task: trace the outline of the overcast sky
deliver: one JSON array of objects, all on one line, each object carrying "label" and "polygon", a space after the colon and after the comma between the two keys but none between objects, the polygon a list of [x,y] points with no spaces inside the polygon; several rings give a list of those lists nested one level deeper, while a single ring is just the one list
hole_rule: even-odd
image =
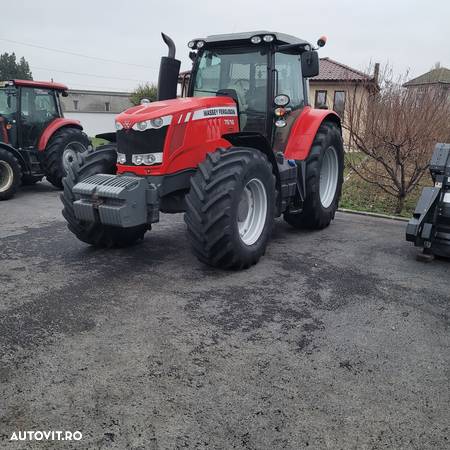
[{"label": "overcast sky", "polygon": [[[320,35],[325,34],[329,42],[320,52],[320,56],[327,56],[358,69],[364,69],[372,62],[390,63],[397,73],[409,70],[412,78],[428,71],[437,61],[450,69],[450,0],[380,0],[376,1],[324,0],[313,1],[297,0],[270,1],[240,0],[211,1],[201,0],[130,0],[126,1],[108,0],[82,0],[67,2],[60,0],[41,0],[37,2],[15,0],[2,9],[2,25],[0,29],[0,53],[13,51],[19,56],[24,56],[29,62],[35,79],[51,79],[68,84],[72,88],[100,90],[131,90],[140,82],[157,80],[159,59],[167,51],[159,35],[162,30],[173,38],[177,46],[177,55],[182,61],[182,69],[190,68],[187,43],[191,38],[213,34],[267,29],[295,35],[314,43]],[[25,45],[30,44],[124,63],[101,61]]]}]

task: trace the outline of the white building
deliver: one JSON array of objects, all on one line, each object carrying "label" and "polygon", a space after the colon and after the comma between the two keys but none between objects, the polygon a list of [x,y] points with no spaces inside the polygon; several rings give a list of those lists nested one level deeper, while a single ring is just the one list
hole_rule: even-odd
[{"label": "white building", "polygon": [[114,120],[119,113],[132,106],[129,92],[114,92],[104,91],[76,90],[72,89],[68,91],[68,97],[61,97],[64,115],[65,117],[79,120],[88,136],[93,137],[97,134],[102,133],[115,131]]}]

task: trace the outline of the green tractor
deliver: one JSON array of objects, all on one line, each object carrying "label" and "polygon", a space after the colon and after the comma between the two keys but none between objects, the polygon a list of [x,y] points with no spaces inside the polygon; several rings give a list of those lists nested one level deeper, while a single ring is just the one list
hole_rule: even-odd
[{"label": "green tractor", "polygon": [[62,189],[62,179],[65,174],[62,162],[62,156],[65,150],[70,148],[77,152],[86,150],[90,142],[78,121],[64,118],[61,107],[60,96],[67,96],[67,85],[51,82],[42,82],[26,80],[12,80],[0,82],[0,200],[10,199],[15,193],[20,185],[34,184],[44,177],[57,188]]}]

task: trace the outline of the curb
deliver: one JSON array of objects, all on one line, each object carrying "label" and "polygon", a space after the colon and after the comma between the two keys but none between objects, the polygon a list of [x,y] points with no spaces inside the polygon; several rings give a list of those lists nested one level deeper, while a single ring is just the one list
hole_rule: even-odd
[{"label": "curb", "polygon": [[340,212],[357,215],[387,219],[404,222],[409,222],[410,219],[401,217],[388,215],[377,213],[347,209],[343,208],[339,208],[338,211]]}]

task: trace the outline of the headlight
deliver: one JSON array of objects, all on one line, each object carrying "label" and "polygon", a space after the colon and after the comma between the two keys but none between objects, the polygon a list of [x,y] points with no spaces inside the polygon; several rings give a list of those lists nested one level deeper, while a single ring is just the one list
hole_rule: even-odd
[{"label": "headlight", "polygon": [[446,193],[444,196],[443,201],[445,203],[450,203],[450,193]]},{"label": "headlight", "polygon": [[117,163],[120,164],[125,164],[126,162],[126,155],[121,153],[117,153]]},{"label": "headlight", "polygon": [[116,130],[122,130],[123,128],[122,124],[119,122],[115,122],[115,126]]},{"label": "headlight", "polygon": [[132,162],[136,165],[141,165],[143,162],[143,156],[141,155],[133,155],[132,158]]},{"label": "headlight", "polygon": [[151,124],[153,128],[161,128],[163,125],[163,119],[161,118],[151,119],[150,124]]},{"label": "headlight", "polygon": [[263,38],[264,41],[270,43],[268,42],[272,42],[274,40],[274,36],[272,35],[265,35]]},{"label": "headlight", "polygon": [[138,131],[145,131],[148,129],[158,129],[164,126],[170,125],[172,118],[171,114],[170,116],[165,116],[136,123],[132,126],[132,129]]},{"label": "headlight", "polygon": [[132,155],[132,160],[133,164],[138,165],[144,164],[145,165],[151,165],[155,164],[162,163],[162,159],[163,155],[161,151],[157,153],[142,154],[138,154]]},{"label": "headlight", "polygon": [[136,124],[137,129],[140,131],[145,131],[148,127],[148,121],[142,121],[144,122],[140,122]]},{"label": "headlight", "polygon": [[251,42],[254,44],[258,44],[261,43],[261,37],[259,36],[254,36],[251,38]]}]

